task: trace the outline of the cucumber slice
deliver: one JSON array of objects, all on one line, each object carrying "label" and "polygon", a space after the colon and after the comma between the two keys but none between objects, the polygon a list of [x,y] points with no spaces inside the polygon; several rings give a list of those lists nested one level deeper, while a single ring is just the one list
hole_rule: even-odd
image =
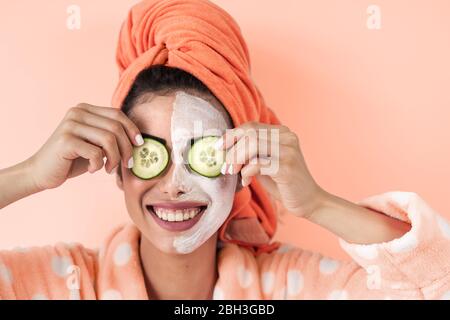
[{"label": "cucumber slice", "polygon": [[189,151],[188,155],[188,159],[189,167],[194,171],[203,176],[212,178],[221,175],[220,169],[225,160],[225,150],[216,150],[214,147],[215,142],[219,139],[219,137],[213,136],[208,136],[200,139],[194,142]]},{"label": "cucumber slice", "polygon": [[146,180],[151,179],[159,175],[164,171],[167,166],[169,162],[169,154],[166,147],[160,142],[154,139],[150,138],[144,138],[144,144],[138,147],[134,147],[133,154],[134,165],[131,169],[132,173],[136,176],[142,179]]}]

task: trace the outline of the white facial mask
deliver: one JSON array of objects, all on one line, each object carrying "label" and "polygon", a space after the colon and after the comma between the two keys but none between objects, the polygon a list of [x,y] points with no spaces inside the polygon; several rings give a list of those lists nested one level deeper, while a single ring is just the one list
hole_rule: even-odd
[{"label": "white facial mask", "polygon": [[182,91],[177,91],[174,102],[171,123],[172,159],[175,169],[171,181],[186,193],[178,199],[205,202],[208,206],[196,224],[191,228],[183,232],[173,240],[173,245],[177,252],[186,254],[195,250],[213,235],[221,226],[228,216],[232,208],[237,180],[237,175],[226,175],[215,178],[207,178],[189,170],[186,164],[186,152],[192,138],[211,135],[219,136],[223,134],[227,128],[227,123],[221,113],[208,102],[198,97],[190,95]]}]

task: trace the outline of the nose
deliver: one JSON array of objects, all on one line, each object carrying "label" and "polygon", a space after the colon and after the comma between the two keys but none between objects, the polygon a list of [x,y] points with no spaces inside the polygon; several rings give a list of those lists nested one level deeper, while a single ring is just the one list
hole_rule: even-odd
[{"label": "nose", "polygon": [[171,199],[175,199],[179,197],[188,191],[186,187],[183,182],[184,181],[182,172],[182,168],[177,165],[171,164],[169,169],[167,172],[158,183],[160,192],[168,195]]}]

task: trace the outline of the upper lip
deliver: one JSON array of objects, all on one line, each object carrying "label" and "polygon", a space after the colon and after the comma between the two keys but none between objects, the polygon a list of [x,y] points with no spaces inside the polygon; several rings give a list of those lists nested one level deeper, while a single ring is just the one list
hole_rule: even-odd
[{"label": "upper lip", "polygon": [[156,207],[168,209],[185,209],[197,207],[202,207],[208,205],[206,204],[201,202],[191,201],[185,201],[181,202],[164,202],[147,204],[147,206],[151,206]]}]

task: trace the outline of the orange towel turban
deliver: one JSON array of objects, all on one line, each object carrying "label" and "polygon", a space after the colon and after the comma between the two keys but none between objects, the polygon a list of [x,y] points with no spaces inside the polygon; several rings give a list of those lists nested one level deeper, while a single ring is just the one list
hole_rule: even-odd
[{"label": "orange towel turban", "polygon": [[[237,24],[231,16],[218,6],[206,0],[151,0],[141,2],[132,7],[120,31],[116,57],[120,72],[120,78],[112,99],[113,107],[120,108],[137,75],[143,70],[151,66],[160,64],[181,69],[192,74],[205,84],[222,103],[229,113],[235,126],[251,121],[273,124],[280,124],[275,115],[266,105],[261,94],[253,82],[250,73],[250,62],[248,49]],[[219,239],[225,242],[230,242],[247,247],[255,254],[271,251],[279,246],[278,242],[269,243],[276,230],[277,218],[273,204],[265,190],[255,178],[250,185],[237,192],[231,213],[219,231]]]}]

